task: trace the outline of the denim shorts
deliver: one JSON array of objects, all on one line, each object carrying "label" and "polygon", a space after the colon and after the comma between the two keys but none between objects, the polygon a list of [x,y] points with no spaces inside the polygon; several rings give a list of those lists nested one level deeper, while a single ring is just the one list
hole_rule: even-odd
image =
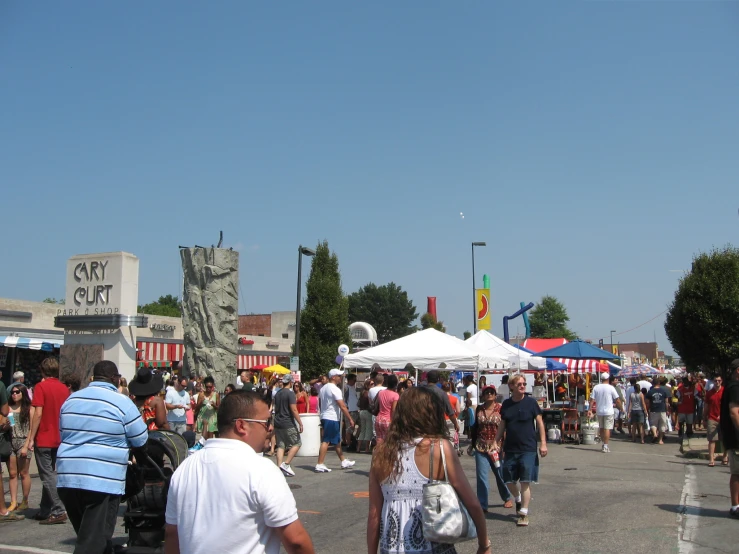
[{"label": "denim shorts", "polygon": [[336,445],[341,442],[340,427],[340,423],[337,421],[321,419],[321,424],[323,431],[322,442],[331,445]]},{"label": "denim shorts", "polygon": [[538,482],[539,464],[538,456],[536,452],[505,452],[505,458],[503,464],[503,478],[506,483],[525,482],[523,483]]}]

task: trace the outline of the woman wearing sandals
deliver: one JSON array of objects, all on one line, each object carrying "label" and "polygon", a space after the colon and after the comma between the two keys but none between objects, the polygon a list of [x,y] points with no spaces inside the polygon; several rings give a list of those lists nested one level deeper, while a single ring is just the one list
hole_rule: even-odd
[{"label": "woman wearing sandals", "polygon": [[505,508],[513,508],[514,497],[508,489],[503,478],[501,464],[499,460],[500,452],[493,444],[501,421],[500,410],[502,405],[497,402],[497,393],[495,387],[491,385],[482,390],[482,404],[478,405],[475,415],[475,422],[471,430],[471,443],[468,449],[468,455],[472,455],[474,450],[476,471],[477,497],[484,512],[488,510],[489,471],[492,470],[497,485],[498,491]]},{"label": "woman wearing sandals", "polygon": [[[465,476],[460,462],[447,438],[447,430],[442,402],[433,392],[421,387],[413,387],[404,392],[398,402],[384,442],[375,447],[369,479],[369,513],[367,527],[367,547],[370,554],[388,554],[456,554],[455,545],[432,543],[423,537],[422,511],[423,485],[431,479],[443,480],[446,472],[447,477],[475,524],[478,543],[477,554],[487,554],[492,550],[488,539],[484,514]],[[430,474],[430,452],[433,456],[433,475]],[[442,462],[442,448],[446,464]]]},{"label": "woman wearing sandals", "polygon": [[[10,393],[8,403],[12,425],[11,454],[7,462],[11,502],[8,508],[10,512],[16,511],[20,512],[27,509],[31,486],[30,467],[30,452],[23,452],[26,440],[30,431],[30,424],[34,409],[31,405],[31,401],[28,390],[24,384],[15,381],[9,388]],[[17,503],[18,487],[18,478],[20,474],[23,500],[20,504]]]},{"label": "woman wearing sandals", "polygon": [[629,424],[632,428],[633,432],[633,442],[637,442],[637,437],[641,437],[641,444],[645,444],[645,426],[647,410],[643,392],[638,389],[637,378],[630,378],[631,392],[629,398],[629,409],[628,418]]}]

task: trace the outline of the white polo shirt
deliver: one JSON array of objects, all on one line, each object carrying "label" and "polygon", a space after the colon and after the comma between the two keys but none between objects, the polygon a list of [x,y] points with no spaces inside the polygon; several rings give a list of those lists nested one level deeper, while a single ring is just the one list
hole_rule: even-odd
[{"label": "white polo shirt", "polygon": [[261,457],[247,444],[237,439],[209,439],[202,450],[190,455],[174,473],[169,491],[165,517],[167,523],[178,527],[180,554],[195,554],[205,552],[237,554],[279,554],[281,545],[279,536],[274,528],[285,526],[298,519],[295,500],[281,472],[271,459]]}]

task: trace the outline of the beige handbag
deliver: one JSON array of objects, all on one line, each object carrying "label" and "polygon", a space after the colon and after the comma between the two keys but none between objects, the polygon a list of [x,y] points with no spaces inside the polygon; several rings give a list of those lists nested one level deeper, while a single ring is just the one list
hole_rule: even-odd
[{"label": "beige handbag", "polygon": [[467,510],[460,500],[453,486],[448,481],[447,470],[444,449],[440,440],[439,443],[444,471],[444,481],[433,480],[434,441],[432,440],[429,455],[429,482],[423,485],[423,496],[421,512],[424,538],[430,542],[450,544],[470,540],[477,537],[476,528]]}]

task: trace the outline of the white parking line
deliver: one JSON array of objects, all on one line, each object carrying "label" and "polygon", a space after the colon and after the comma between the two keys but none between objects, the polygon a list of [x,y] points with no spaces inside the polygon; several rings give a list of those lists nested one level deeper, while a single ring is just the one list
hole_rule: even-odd
[{"label": "white parking line", "polygon": [[694,542],[699,524],[700,503],[697,496],[695,469],[693,465],[687,464],[686,468],[685,481],[681,496],[680,506],[680,510],[678,514],[678,540],[679,552],[682,554],[689,554],[693,552],[694,548]]},{"label": "white parking line", "polygon": [[11,550],[21,552],[25,552],[33,554],[70,554],[66,552],[39,548],[23,546],[19,546],[3,544],[0,544],[0,551]]}]

